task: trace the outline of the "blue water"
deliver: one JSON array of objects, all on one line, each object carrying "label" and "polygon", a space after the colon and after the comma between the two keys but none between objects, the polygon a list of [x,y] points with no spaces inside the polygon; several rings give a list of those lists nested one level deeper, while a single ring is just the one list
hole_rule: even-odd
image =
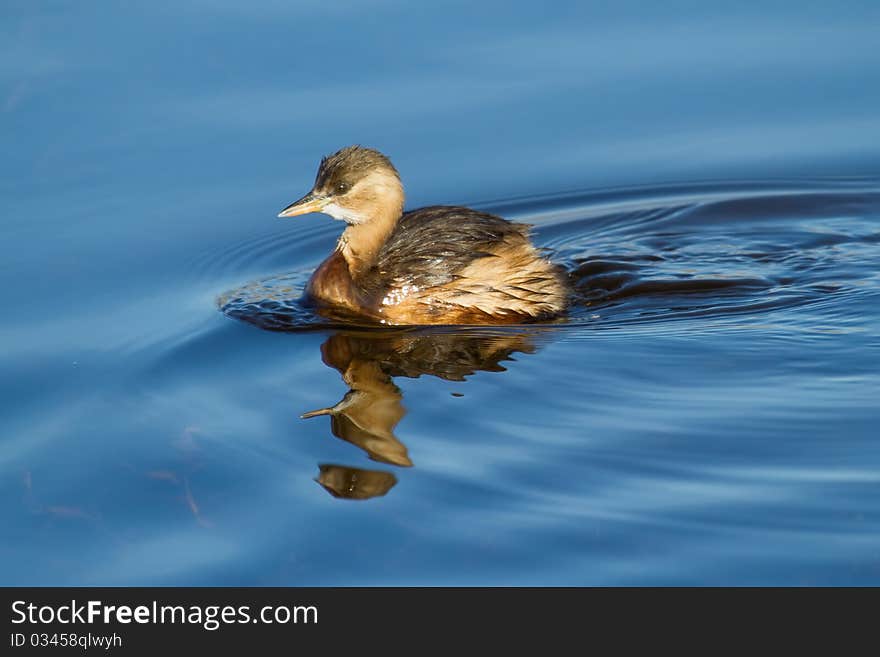
[{"label": "blue water", "polygon": [[[880,62],[877,3],[573,3],[569,4],[451,3],[413,8],[412,3],[150,3],[123,9],[107,3],[10,3],[0,13],[0,272],[3,298],[0,363],[0,585],[880,584]],[[536,225],[536,241],[571,271],[579,301],[567,319],[547,325],[505,328],[366,331],[319,322],[295,303],[305,279],[333,246],[340,224],[315,215],[282,222],[276,212],[309,189],[320,157],[352,142],[386,151],[403,175],[410,207],[440,203],[468,204]],[[301,414],[331,407],[335,414],[301,419]]]}]

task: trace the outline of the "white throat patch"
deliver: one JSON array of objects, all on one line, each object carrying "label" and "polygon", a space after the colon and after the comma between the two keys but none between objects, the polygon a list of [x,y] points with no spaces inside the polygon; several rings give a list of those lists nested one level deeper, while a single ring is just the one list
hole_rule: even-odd
[{"label": "white throat patch", "polygon": [[352,224],[356,224],[363,223],[368,218],[360,214],[355,212],[350,209],[344,208],[332,202],[323,206],[321,211],[326,214],[337,220],[342,220]]}]

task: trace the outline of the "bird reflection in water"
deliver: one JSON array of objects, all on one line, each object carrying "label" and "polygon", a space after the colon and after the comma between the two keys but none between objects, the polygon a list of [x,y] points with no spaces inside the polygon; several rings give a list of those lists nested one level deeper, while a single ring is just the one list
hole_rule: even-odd
[{"label": "bird reflection in water", "polygon": [[[402,376],[413,378],[429,375],[452,381],[464,381],[466,377],[478,371],[502,372],[506,369],[501,363],[512,358],[513,353],[532,353],[535,349],[535,330],[492,332],[485,330],[466,330],[455,332],[338,332],[329,337],[321,347],[323,362],[338,371],[350,389],[341,400],[332,406],[304,413],[302,419],[330,415],[332,435],[363,449],[371,460],[400,467],[413,466],[407,448],[395,434],[395,429],[405,414],[402,391],[394,384],[393,378]],[[387,471],[361,469],[323,463],[317,481],[334,496],[350,499],[365,499],[385,495],[397,482],[396,475]]]},{"label": "bird reflection in water", "polygon": [[383,471],[363,469],[333,464],[319,464],[320,473],[316,481],[334,497],[361,500],[385,495],[397,482],[396,476],[392,473]]}]

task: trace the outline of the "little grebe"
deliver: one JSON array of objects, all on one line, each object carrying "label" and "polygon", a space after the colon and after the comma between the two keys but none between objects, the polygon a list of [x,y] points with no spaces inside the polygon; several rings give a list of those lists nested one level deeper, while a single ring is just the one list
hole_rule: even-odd
[{"label": "little grebe", "polygon": [[351,314],[386,324],[490,324],[527,322],[551,318],[563,312],[569,295],[563,270],[544,258],[529,240],[529,226],[465,207],[431,206],[403,213],[404,193],[399,174],[388,158],[378,151],[353,145],[322,159],[313,188],[307,195],[285,208],[278,217],[290,217],[319,211],[348,223],[333,252],[316,270],[307,284],[307,296],[321,309]]}]

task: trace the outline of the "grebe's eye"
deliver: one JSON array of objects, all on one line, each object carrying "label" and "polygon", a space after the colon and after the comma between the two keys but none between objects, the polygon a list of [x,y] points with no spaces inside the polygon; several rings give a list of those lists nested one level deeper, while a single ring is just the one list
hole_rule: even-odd
[{"label": "grebe's eye", "polygon": [[348,192],[350,188],[349,184],[345,182],[341,182],[336,185],[336,190],[335,188],[336,193],[340,194],[344,194]]}]

